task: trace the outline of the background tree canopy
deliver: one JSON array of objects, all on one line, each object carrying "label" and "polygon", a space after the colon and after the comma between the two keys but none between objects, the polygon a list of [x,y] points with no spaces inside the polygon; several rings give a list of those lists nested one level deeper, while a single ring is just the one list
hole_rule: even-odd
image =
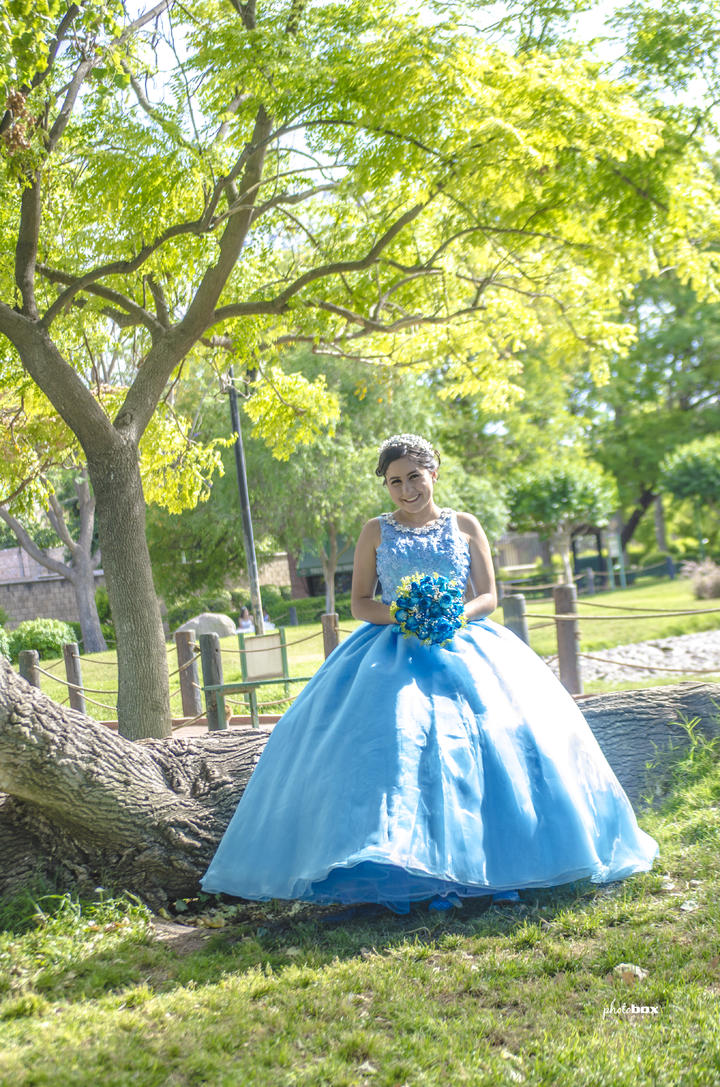
[{"label": "background tree canopy", "polygon": [[[564,368],[574,359],[600,379],[634,330],[616,309],[641,277],[670,266],[702,296],[714,291],[717,268],[718,185],[703,148],[701,126],[657,97],[650,75],[639,88],[564,42],[566,19],[581,5],[534,2],[510,5],[516,32],[482,30],[493,17],[487,4],[428,2],[418,15],[394,0],[371,4],[217,0],[180,4],[165,0],[133,17],[115,0],[83,6],[48,0],[32,7],[3,0],[0,81],[3,87],[0,242],[15,259],[0,268],[2,384],[15,389],[31,380],[74,434],[86,461],[96,503],[97,526],[118,642],[120,729],[131,736],[168,734],[169,720],[165,652],[146,543],[139,445],[161,401],[192,374],[193,359],[206,351],[219,367],[229,358],[254,382],[249,408],[263,437],[281,457],[333,426],[338,406],[324,380],[302,381],[282,364],[287,345],[304,343],[339,368],[350,358],[418,373],[441,368],[445,396],[473,397],[485,411],[509,404],[523,351],[542,343],[549,366]],[[124,344],[137,365],[116,402],[102,402],[85,349],[88,338]],[[638,46],[632,63],[658,74],[656,61]],[[705,23],[692,26],[699,48],[709,50]],[[627,18],[646,22],[649,8]]]}]

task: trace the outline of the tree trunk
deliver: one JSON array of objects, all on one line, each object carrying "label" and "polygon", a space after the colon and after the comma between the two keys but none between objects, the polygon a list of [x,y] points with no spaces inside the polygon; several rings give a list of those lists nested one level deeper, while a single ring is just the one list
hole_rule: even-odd
[{"label": "tree trunk", "polygon": [[70,578],[74,592],[82,635],[84,653],[102,652],[106,650],[107,646],[102,630],[95,599],[95,578],[93,565],[85,561],[85,556],[81,557],[76,553]]},{"label": "tree trunk", "polygon": [[668,552],[668,546],[665,515],[662,496],[658,495],[654,501],[654,521],[656,544],[658,549],[663,552]]},{"label": "tree trunk", "polygon": [[326,600],[325,609],[326,614],[331,614],[335,612],[335,580],[338,562],[338,544],[335,526],[331,524],[329,528],[329,547],[327,551],[321,548],[321,556],[323,572],[325,583],[325,596]]},{"label": "tree trunk", "polygon": [[561,527],[556,533],[553,538],[553,544],[556,548],[561,558],[563,566],[563,575],[566,584],[573,584],[574,579],[572,565],[570,557],[571,549],[571,531],[567,528]]},{"label": "tree trunk", "polygon": [[[17,890],[36,877],[60,887],[75,886],[87,892],[98,884],[133,891],[155,907],[170,899],[197,894],[198,883],[239,800],[269,734],[263,729],[236,729],[190,738],[131,742],[77,711],[62,708],[20,678],[5,661],[0,660],[0,791],[0,840],[0,896]],[[587,697],[578,702],[631,801],[659,790],[658,780],[645,782],[645,764],[671,745],[687,746],[689,733],[674,721],[698,717],[705,734],[718,734],[715,684],[689,684]]]},{"label": "tree trunk", "polygon": [[642,492],[635,507],[629,517],[622,530],[621,537],[621,545],[624,551],[632,538],[642,518],[647,510],[654,501],[656,496],[654,491],[646,487]]},{"label": "tree trunk", "polygon": [[73,541],[64,522],[60,524],[56,516],[51,516],[51,511],[46,511],[49,522],[61,541],[71,550],[72,558],[68,564],[51,558],[37,546],[21,522],[4,508],[0,506],[0,518],[8,524],[23,551],[45,568],[66,578],[72,584],[82,633],[84,652],[100,652],[107,649],[102,631],[95,600],[94,564],[89,543],[83,547],[83,541]]},{"label": "tree trunk", "polygon": [[118,722],[121,735],[130,739],[161,738],[172,735],[166,650],[160,608],[153,582],[145,531],[145,506],[140,475],[137,449],[132,443],[117,440],[112,450],[101,448],[98,458],[88,456],[88,467],[96,498],[96,522],[108,593],[116,633],[118,661]]}]

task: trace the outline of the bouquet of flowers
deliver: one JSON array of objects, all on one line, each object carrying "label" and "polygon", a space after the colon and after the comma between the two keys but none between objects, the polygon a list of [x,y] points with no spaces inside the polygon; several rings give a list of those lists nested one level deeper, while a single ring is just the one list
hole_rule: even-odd
[{"label": "bouquet of flowers", "polygon": [[467,623],[463,609],[463,592],[456,581],[435,573],[431,574],[416,573],[403,578],[397,590],[396,599],[390,605],[391,612],[405,637],[416,636],[424,645],[445,645],[451,640],[456,630]]}]

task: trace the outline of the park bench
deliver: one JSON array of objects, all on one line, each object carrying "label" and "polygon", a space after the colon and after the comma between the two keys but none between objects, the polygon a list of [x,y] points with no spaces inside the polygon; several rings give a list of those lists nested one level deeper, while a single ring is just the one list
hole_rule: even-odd
[{"label": "park bench", "polygon": [[312,676],[293,677],[289,675],[289,669],[285,628],[281,627],[276,630],[260,635],[238,634],[242,679],[228,683],[223,682],[218,642],[213,635],[201,635],[200,640],[204,690],[209,730],[223,729],[227,727],[225,697],[232,694],[242,694],[248,705],[252,727],[259,727],[260,721],[258,702],[258,690],[283,682],[285,698],[289,700],[290,684],[308,681]]}]

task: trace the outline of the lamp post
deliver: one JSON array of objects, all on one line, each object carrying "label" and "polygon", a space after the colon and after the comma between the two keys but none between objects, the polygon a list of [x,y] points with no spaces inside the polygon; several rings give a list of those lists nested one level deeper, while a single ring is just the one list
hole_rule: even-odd
[{"label": "lamp post", "polygon": [[232,427],[236,437],[234,448],[243,532],[243,538],[250,590],[251,605],[256,634],[264,634],[263,613],[250,507],[246,467],[239,417],[233,367],[230,365],[228,372],[229,382],[228,386],[231,420]]}]

